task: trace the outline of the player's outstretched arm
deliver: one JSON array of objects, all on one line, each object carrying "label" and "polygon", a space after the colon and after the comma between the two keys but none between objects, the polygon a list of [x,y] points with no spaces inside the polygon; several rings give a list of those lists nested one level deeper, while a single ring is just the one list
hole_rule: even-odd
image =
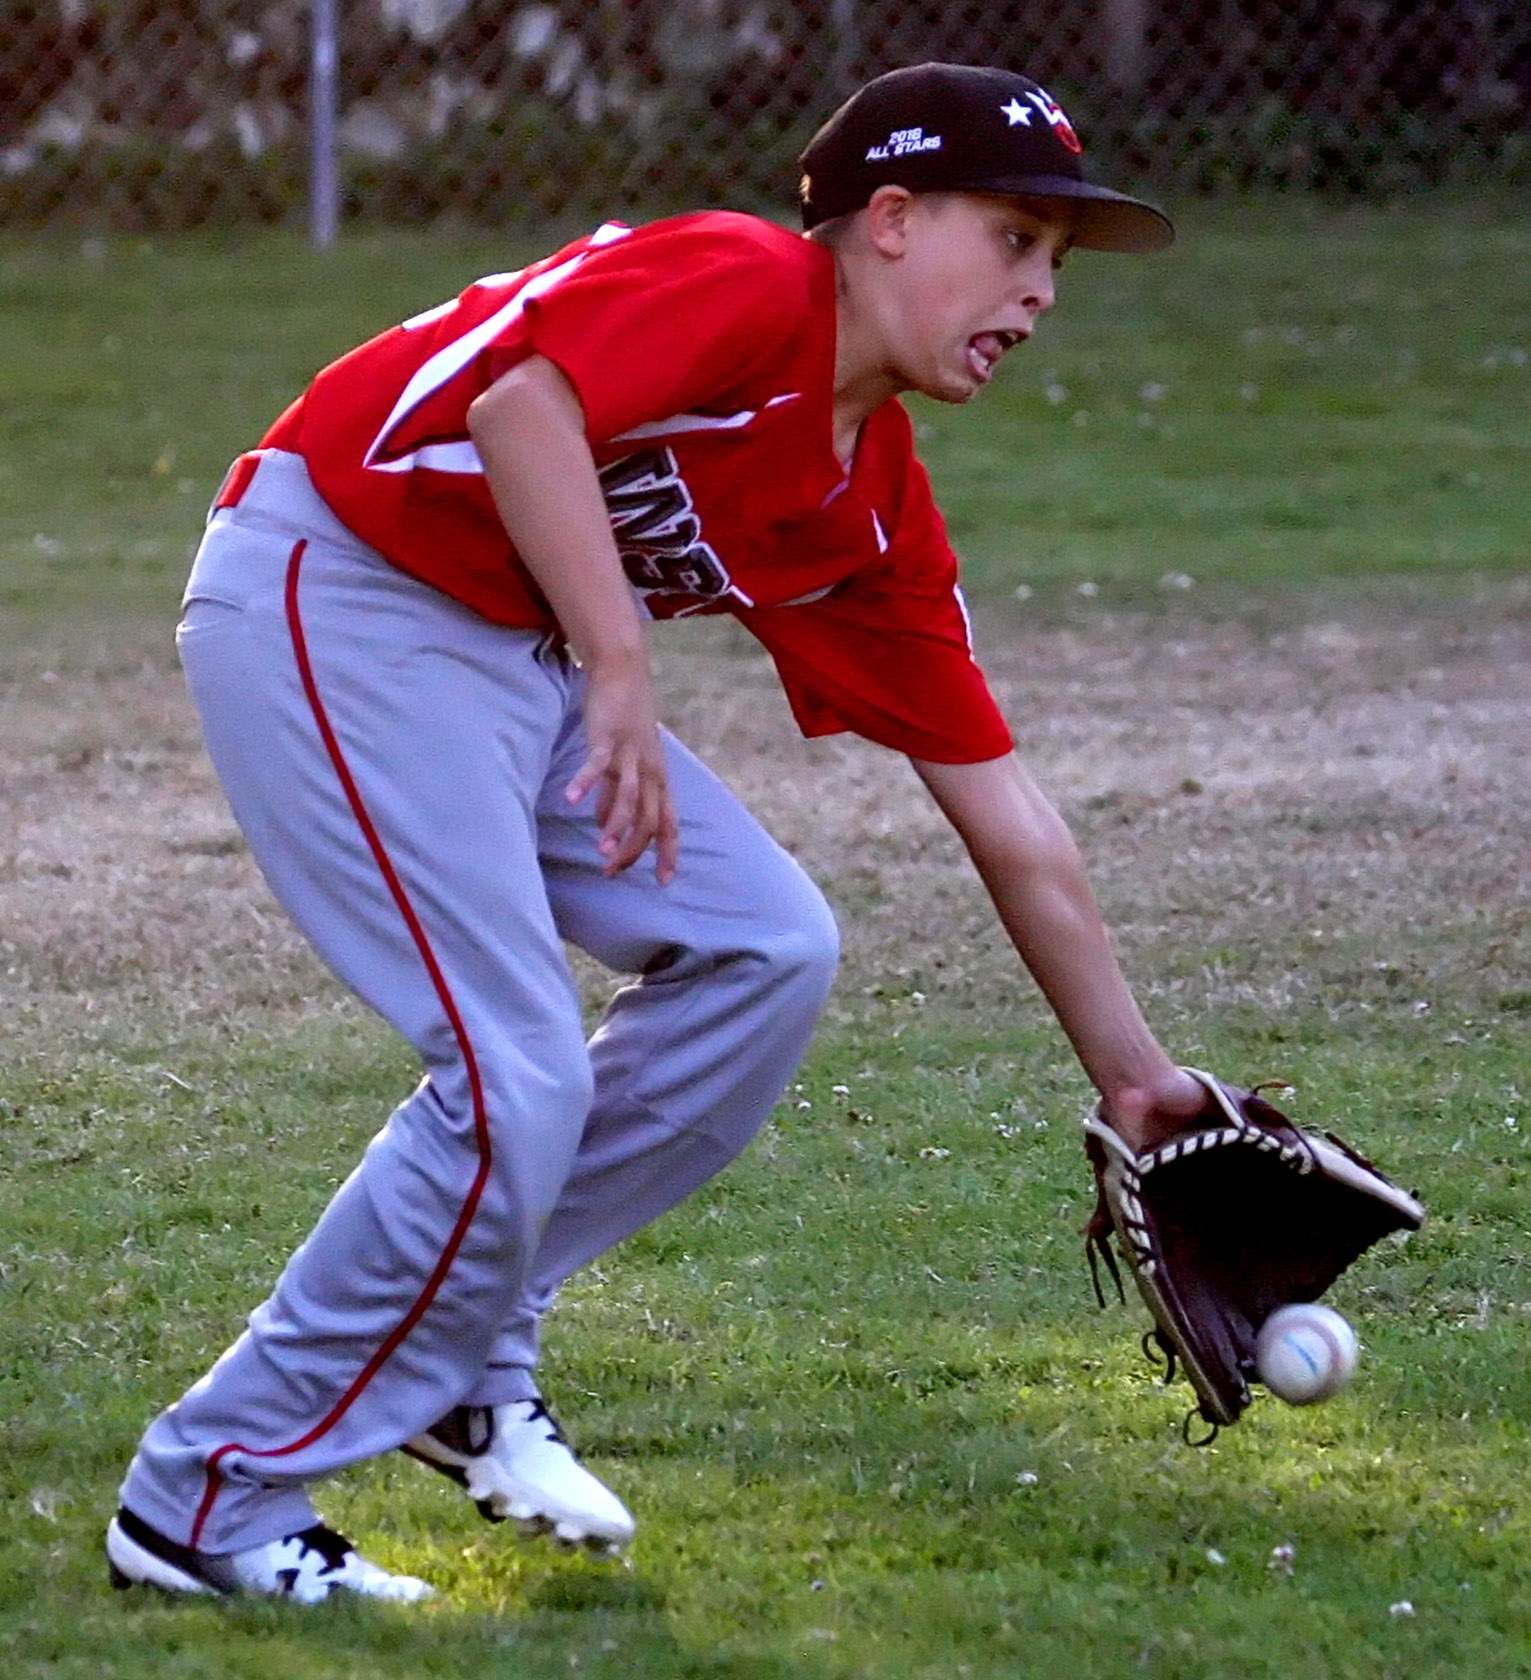
[{"label": "player's outstretched arm", "polygon": [[572,804],[598,789],[597,813],[608,874],[617,874],[654,845],[660,882],[672,879],[676,868],[677,829],[658,726],[657,709],[644,631],[613,538],[576,391],[555,364],[535,355],[509,371],[473,401],[468,424],[500,516],[521,558],[543,591],[586,675],[584,712],[589,755],[566,791]]},{"label": "player's outstretched arm", "polygon": [[1149,1029],[1118,965],[1071,833],[1058,812],[1012,754],[985,763],[954,765],[914,760],[914,768],[962,839],[1016,949],[1046,997],[1100,1095],[1104,1117],[1135,1148],[1149,1147],[1176,1131],[1206,1107],[1206,1091],[1173,1063]]}]

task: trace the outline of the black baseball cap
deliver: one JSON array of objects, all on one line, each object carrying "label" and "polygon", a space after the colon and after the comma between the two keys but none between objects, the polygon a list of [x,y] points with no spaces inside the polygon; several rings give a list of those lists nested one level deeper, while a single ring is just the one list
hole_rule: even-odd
[{"label": "black baseball cap", "polygon": [[1076,244],[1097,250],[1144,253],[1167,248],[1175,236],[1172,222],[1156,207],[1085,180],[1081,143],[1061,108],[1034,80],[1000,68],[928,63],[891,71],[866,84],[831,116],[800,155],[804,227],[861,209],[880,185],[896,184],[915,192],[970,191],[1031,199],[1068,200]]}]

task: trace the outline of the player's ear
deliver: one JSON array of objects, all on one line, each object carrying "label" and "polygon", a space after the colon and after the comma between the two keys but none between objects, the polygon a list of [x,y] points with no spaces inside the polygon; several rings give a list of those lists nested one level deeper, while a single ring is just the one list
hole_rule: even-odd
[{"label": "player's ear", "polygon": [[907,188],[894,184],[886,184],[876,188],[864,210],[867,236],[874,249],[884,256],[893,257],[902,256],[906,247],[914,196]]}]

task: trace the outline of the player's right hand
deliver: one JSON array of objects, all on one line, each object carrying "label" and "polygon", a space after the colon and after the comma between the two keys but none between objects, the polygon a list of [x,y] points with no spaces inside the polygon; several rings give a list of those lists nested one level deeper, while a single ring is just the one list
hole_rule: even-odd
[{"label": "player's right hand", "polygon": [[1099,1114],[1138,1153],[1158,1147],[1191,1125],[1212,1106],[1205,1088],[1194,1075],[1180,1067],[1166,1067],[1157,1083],[1139,1085],[1126,1090],[1102,1095]]},{"label": "player's right hand", "polygon": [[597,797],[596,815],[600,828],[598,847],[609,879],[636,862],[651,845],[656,853],[656,879],[665,886],[674,878],[677,861],[678,827],[670,791],[651,678],[645,659],[613,662],[595,661],[587,668],[583,709],[588,756],[565,791],[569,804],[579,804],[594,788]]}]

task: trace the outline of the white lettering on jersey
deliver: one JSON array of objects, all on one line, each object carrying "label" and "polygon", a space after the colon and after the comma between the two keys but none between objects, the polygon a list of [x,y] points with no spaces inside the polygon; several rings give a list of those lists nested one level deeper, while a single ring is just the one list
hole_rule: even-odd
[{"label": "white lettering on jersey", "polygon": [[731,580],[720,558],[703,538],[699,519],[672,450],[655,449],[624,456],[602,468],[599,476],[619,554],[630,583],[642,594],[679,594],[711,599],[731,592]]}]

